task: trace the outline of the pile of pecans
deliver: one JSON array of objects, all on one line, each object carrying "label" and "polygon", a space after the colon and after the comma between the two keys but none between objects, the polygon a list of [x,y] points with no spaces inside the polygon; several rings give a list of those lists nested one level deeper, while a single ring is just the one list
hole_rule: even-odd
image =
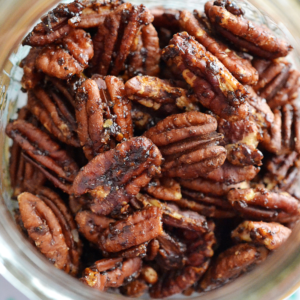
[{"label": "pile of pecans", "polygon": [[19,209],[15,211],[16,222],[25,236],[57,268],[79,278],[81,282],[101,291],[112,290],[134,298],[148,292],[152,298],[166,297],[179,293],[205,292],[221,287],[263,261],[287,240],[300,215],[300,112],[297,102],[300,74],[285,57],[293,49],[288,43],[278,38],[267,28],[248,20],[243,10],[230,0],[208,1],[203,11],[167,10],[160,8],[149,10],[142,5],[137,6],[117,0],[77,0],[69,4],[61,4],[47,14],[24,40],[22,45],[31,45],[31,50],[21,64],[24,71],[22,86],[28,97],[28,104],[19,110],[18,118],[7,125],[6,132],[12,140],[10,170],[13,199],[18,199]]}]

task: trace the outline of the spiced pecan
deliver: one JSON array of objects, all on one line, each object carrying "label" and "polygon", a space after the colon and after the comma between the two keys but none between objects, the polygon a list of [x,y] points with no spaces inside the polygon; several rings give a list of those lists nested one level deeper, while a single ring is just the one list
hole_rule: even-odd
[{"label": "spiced pecan", "polygon": [[[227,39],[232,42],[235,46],[247,51],[252,54],[261,57],[271,59],[285,56],[292,50],[292,46],[285,41],[275,36],[273,32],[265,26],[256,24],[246,18],[244,15],[231,10],[228,6],[236,2],[229,0],[224,1],[210,1],[205,4],[205,11],[207,16],[212,24],[218,32],[220,34]],[[238,7],[236,3],[234,7]]]},{"label": "spiced pecan", "polygon": [[124,220],[119,221],[110,224],[108,228],[101,235],[99,241],[99,245],[102,250],[109,252],[118,252],[133,247],[157,237],[162,234],[162,230],[161,215],[162,213],[160,209],[156,207],[150,207],[140,211],[136,212]]},{"label": "spiced pecan", "polygon": [[228,120],[236,120],[245,118],[248,114],[248,106],[246,102],[248,101],[248,93],[244,87],[240,84],[216,57],[211,54],[191,36],[184,32],[175,35],[171,41],[169,46],[164,49],[162,57],[167,62],[168,66],[175,66],[178,71],[189,85],[192,87],[197,97],[201,104],[212,111],[217,115]]},{"label": "spiced pecan", "polygon": [[299,201],[291,196],[285,192],[273,192],[263,188],[257,188],[255,189],[234,189],[229,192],[227,197],[229,201],[232,205],[241,215],[250,217],[254,219],[284,223],[290,222],[291,220],[295,220],[299,218],[300,212],[300,205]]},{"label": "spiced pecan", "polygon": [[78,126],[78,135],[85,154],[86,158],[90,160],[95,156],[114,147],[116,143],[126,139],[130,139],[133,135],[132,119],[130,115],[131,105],[125,94],[124,85],[120,79],[112,76],[107,76],[104,80],[100,78],[94,79],[87,79],[81,84],[77,90],[76,101],[76,118]]},{"label": "spiced pecan", "polygon": [[37,196],[26,192],[18,196],[19,206],[22,220],[30,238],[34,240],[35,244],[39,249],[58,269],[62,269],[66,272],[75,275],[78,271],[79,263],[82,250],[82,246],[80,241],[75,223],[71,214],[59,196],[51,190],[46,188],[40,188],[37,192]]},{"label": "spiced pecan", "polygon": [[228,249],[219,255],[214,263],[210,267],[204,276],[199,285],[200,290],[204,291],[208,291],[213,290],[220,287],[225,284],[238,277],[243,273],[250,269],[254,266],[264,261],[268,254],[268,250],[264,247],[256,247],[250,244],[238,244]]},{"label": "spiced pecan", "polygon": [[42,131],[30,123],[23,120],[17,120],[8,124],[6,128],[6,134],[19,144],[27,158],[31,163],[40,169],[49,180],[53,182],[53,184],[60,188],[65,192],[70,193],[71,184],[78,172],[78,167],[75,161],[68,155],[67,151],[63,149],[55,142],[50,138],[48,134]]},{"label": "spiced pecan", "polygon": [[291,233],[291,229],[288,228],[278,223],[270,222],[272,223],[260,222],[248,221],[244,221],[232,232],[231,237],[235,240],[239,242],[247,242],[261,245],[265,247],[270,250],[274,250],[281,246],[287,240]]},{"label": "spiced pecan", "polygon": [[121,288],[121,293],[129,297],[137,298],[140,297],[147,292],[149,287],[148,286],[144,280],[138,278],[138,279],[135,280],[131,282],[127,285]]},{"label": "spiced pecan", "polygon": [[139,274],[140,270],[142,266],[142,262],[140,258],[133,258],[125,260],[121,258],[113,258],[111,259],[104,259],[96,261],[94,265],[90,267],[85,269],[83,276],[80,280],[83,283],[101,291],[105,291],[107,288],[114,287],[119,287],[123,285],[127,282],[134,280]]},{"label": "spiced pecan", "polygon": [[226,152],[224,148],[218,145],[218,141],[223,137],[215,132],[217,125],[216,120],[209,115],[198,112],[188,112],[186,113],[169,116],[147,131],[144,135],[152,140],[159,148],[165,159],[165,161],[162,167],[163,175],[169,177],[175,177],[194,178],[206,175],[223,164],[226,156]]},{"label": "spiced pecan", "polygon": [[[179,23],[182,29],[187,32],[192,36],[200,43],[211,53],[218,58],[237,80],[244,84],[255,84],[258,80],[258,75],[257,71],[253,68],[250,61],[246,59],[241,57],[233,50],[229,49],[227,45],[215,39],[208,31],[197,19],[191,12],[184,10],[180,12]],[[193,12],[196,14],[198,12]]]},{"label": "spiced pecan", "polygon": [[151,242],[150,240],[147,250],[146,260],[151,261],[153,261],[156,257],[158,253],[160,246],[160,245],[157,239],[153,239]]},{"label": "spiced pecan", "polygon": [[129,201],[131,197],[137,194],[141,188],[147,185],[150,181],[152,177],[160,172],[161,156],[159,151],[149,139],[142,137],[136,137],[120,144],[114,149],[98,155],[85,166],[78,174],[73,185],[73,191],[76,197],[90,192],[92,200],[90,206],[91,210],[96,213],[106,215],[112,212],[118,206]]}]

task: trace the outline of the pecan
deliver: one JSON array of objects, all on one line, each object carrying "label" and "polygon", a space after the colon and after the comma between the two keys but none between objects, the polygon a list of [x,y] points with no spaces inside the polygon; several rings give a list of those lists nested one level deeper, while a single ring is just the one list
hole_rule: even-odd
[{"label": "pecan", "polygon": [[103,259],[99,261],[96,261],[94,265],[84,270],[84,276],[79,280],[83,283],[101,291],[103,291],[110,287],[119,287],[123,285],[127,282],[134,280],[139,274],[142,264],[141,258],[135,258],[124,260],[121,258],[114,258],[112,259]]},{"label": "pecan", "polygon": [[167,28],[167,29],[179,31],[179,21],[180,11],[175,9],[166,9],[162,7],[156,7],[152,9],[151,10],[151,14],[154,16],[153,25],[158,28],[162,27],[163,28]]},{"label": "pecan", "polygon": [[64,150],[45,133],[33,125],[23,120],[17,120],[8,124],[6,128],[6,134],[19,144],[28,160],[42,171],[46,177],[65,192],[70,193],[70,185],[73,181],[78,171],[78,167],[76,163],[68,154],[66,150]]},{"label": "pecan", "polygon": [[37,196],[26,192],[18,196],[19,206],[22,220],[30,238],[34,240],[35,244],[39,249],[58,269],[62,269],[66,272],[74,275],[78,272],[79,262],[82,250],[81,245],[75,223],[70,213],[64,203],[56,193],[46,188],[42,188],[37,192]]},{"label": "pecan", "polygon": [[106,215],[112,212],[118,206],[129,201],[131,197],[137,194],[142,187],[146,186],[154,175],[159,174],[161,161],[161,155],[159,151],[151,141],[143,137],[136,137],[120,144],[114,149],[98,155],[85,166],[78,174],[73,185],[73,192],[77,197],[86,193],[90,193],[93,199],[90,205],[91,210],[96,213]]},{"label": "pecan", "polygon": [[[255,84],[258,80],[258,75],[257,71],[253,68],[250,61],[239,56],[234,50],[230,50],[228,46],[212,37],[208,31],[196,18],[191,12],[184,10],[180,13],[179,23],[182,29],[187,32],[192,36],[208,50],[211,53],[218,58],[237,80],[244,84]],[[193,12],[196,14],[198,12]]]},{"label": "pecan", "polygon": [[249,244],[238,244],[228,249],[219,255],[214,263],[210,267],[204,276],[199,285],[200,290],[205,291],[209,291],[217,288],[229,282],[238,277],[243,273],[247,272],[252,267],[264,261],[268,254],[268,250],[264,247],[256,247]]},{"label": "pecan", "polygon": [[198,112],[188,112],[186,113],[169,116],[147,131],[144,135],[149,138],[159,147],[161,152],[166,160],[162,167],[163,175],[169,177],[175,177],[194,178],[206,175],[223,164],[226,156],[226,151],[222,146],[217,146],[218,142],[223,137],[215,132],[217,125],[216,119],[208,115]]},{"label": "pecan", "polygon": [[121,293],[129,297],[137,298],[141,296],[147,292],[148,290],[148,286],[144,280],[138,278],[138,279],[135,280],[131,282],[127,285],[121,288]]},{"label": "pecan", "polygon": [[118,78],[111,76],[107,76],[104,81],[100,78],[94,79],[87,79],[80,85],[77,91],[76,102],[76,118],[78,126],[78,135],[86,157],[90,160],[96,155],[114,147],[115,143],[133,137],[133,131],[131,116],[130,117],[131,104],[125,96],[124,85]]},{"label": "pecan", "polygon": [[235,240],[239,242],[243,242],[243,241],[261,245],[265,247],[270,250],[274,250],[281,246],[287,240],[291,233],[291,229],[288,228],[278,223],[255,222],[253,221],[244,221],[232,232],[231,237]]},{"label": "pecan", "polygon": [[161,215],[162,213],[160,209],[155,207],[150,207],[140,211],[136,212],[124,220],[118,221],[109,225],[109,227],[100,235],[99,245],[102,250],[109,252],[117,252],[133,247],[157,237],[162,234],[162,230]]},{"label": "pecan", "polygon": [[[143,26],[147,25],[153,21],[153,17],[147,9],[143,5],[135,6],[129,3],[124,3],[111,12],[106,18],[103,24],[98,27],[98,31],[94,37],[93,40],[95,51],[95,55],[92,61],[92,67],[93,73],[97,73],[101,75],[106,75],[108,74],[118,76],[126,67],[126,61],[130,53],[132,45]],[[151,35],[146,33],[148,39]]]},{"label": "pecan", "polygon": [[160,245],[157,239],[152,239],[154,240],[150,241],[147,249],[147,253],[146,260],[151,261],[155,259],[158,253],[160,246]]},{"label": "pecan", "polygon": [[178,87],[171,81],[167,80],[163,80],[156,77],[144,76],[137,76],[127,81],[125,85],[126,93],[129,99],[133,101],[136,101],[145,106],[157,110],[164,104],[176,104],[177,108],[183,109],[187,111],[191,111],[200,110],[197,106],[197,100],[193,94],[190,94],[188,90]]},{"label": "pecan", "polygon": [[271,221],[275,222],[286,223],[299,218],[300,212],[300,206],[299,201],[294,198],[287,193],[279,193],[273,192],[263,188],[258,188],[254,189],[236,189],[229,191],[228,195],[228,199],[231,204],[241,215],[264,221]]},{"label": "pecan", "polygon": [[244,16],[240,14],[236,14],[236,12],[229,9],[227,7],[235,1],[227,0],[218,2],[212,1],[207,2],[205,6],[205,11],[210,21],[217,31],[224,37],[233,43],[235,46],[247,51],[252,54],[261,57],[271,59],[285,56],[292,50],[292,46],[285,41],[275,36],[271,30],[264,26],[253,23]]},{"label": "pecan", "polygon": [[140,278],[141,278],[147,282],[149,284],[154,284],[156,283],[158,279],[158,275],[156,271],[151,267],[146,265],[144,265],[141,271]]},{"label": "pecan", "polygon": [[164,49],[162,57],[167,62],[168,66],[175,66],[185,80],[193,89],[200,103],[204,106],[212,111],[217,115],[228,120],[236,120],[245,118],[248,113],[248,107],[247,103],[249,96],[246,90],[231,74],[218,59],[211,54],[200,44],[192,37],[185,32],[175,34],[169,46]]}]

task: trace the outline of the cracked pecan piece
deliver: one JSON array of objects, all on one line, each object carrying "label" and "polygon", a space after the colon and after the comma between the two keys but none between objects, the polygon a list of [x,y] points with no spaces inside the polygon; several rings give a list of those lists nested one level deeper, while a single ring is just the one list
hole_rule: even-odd
[{"label": "cracked pecan piece", "polygon": [[148,185],[152,177],[160,173],[160,166],[162,158],[160,152],[150,140],[144,137],[136,137],[120,144],[116,148],[100,154],[90,161],[78,174],[73,184],[73,192],[76,196],[80,196],[89,193],[91,198],[90,210],[98,214],[107,215],[119,206],[125,203],[129,202],[130,198],[139,193],[140,189]]},{"label": "cracked pecan piece", "polygon": [[235,8],[239,6],[233,1],[228,0],[224,1],[210,1],[205,4],[205,12],[211,23],[218,33],[234,44],[235,46],[247,51],[252,54],[263,58],[272,59],[287,56],[292,49],[292,46],[285,41],[275,36],[273,32],[265,26],[256,24],[249,20],[241,12],[237,13],[228,7],[234,3]]},{"label": "cracked pecan piece", "polygon": [[71,193],[71,185],[79,169],[76,163],[68,154],[66,150],[61,149],[60,145],[59,145],[50,138],[48,134],[35,127],[34,125],[23,120],[17,120],[8,124],[6,128],[6,134],[15,141],[14,142],[19,144],[27,160],[36,167],[56,186],[60,188],[67,193]]},{"label": "cracked pecan piece", "polygon": [[[218,58],[237,80],[244,84],[255,84],[258,80],[258,72],[252,66],[250,61],[246,59],[241,57],[233,50],[229,49],[227,45],[217,40],[213,37],[205,26],[200,22],[197,19],[191,12],[184,10],[180,12],[179,23],[181,28],[192,36],[200,43],[213,55]],[[193,13],[197,16],[197,12]]]},{"label": "cracked pecan piece", "polygon": [[99,240],[99,244],[100,248],[104,251],[111,252],[118,252],[138,245],[153,239],[157,237],[162,234],[162,223],[161,221],[162,213],[160,209],[156,207],[150,207],[140,211],[136,212],[124,220],[119,221],[110,224],[108,228],[102,233]]},{"label": "cracked pecan piece", "polygon": [[266,221],[278,222],[283,223],[287,223],[298,219],[300,214],[300,206],[299,201],[287,193],[285,192],[275,192],[262,188],[257,188],[255,189],[234,189],[230,191],[227,196],[230,203],[241,215],[255,219]]},{"label": "cracked pecan piece", "polygon": [[220,287],[238,277],[243,273],[247,272],[248,270],[264,261],[267,257],[269,251],[264,247],[256,247],[252,245],[248,244],[238,244],[228,249],[219,255],[214,263],[210,267],[204,276],[199,285],[199,289],[202,291],[210,291]]},{"label": "cracked pecan piece", "polygon": [[83,283],[100,291],[104,291],[110,287],[114,288],[119,287],[137,278],[140,272],[142,265],[142,260],[139,258],[135,258],[127,259],[123,260],[122,258],[111,258],[109,259],[104,259],[96,261],[94,265],[90,267],[85,269],[83,276],[80,280]]},{"label": "cracked pecan piece", "polygon": [[162,57],[167,63],[169,67],[175,67],[177,71],[193,89],[200,103],[217,115],[224,119],[233,121],[245,118],[248,114],[248,106],[247,102],[249,97],[248,93],[244,87],[239,83],[217,58],[208,52],[205,48],[186,32],[175,34],[169,46],[164,49]]},{"label": "cracked pecan piece", "polygon": [[165,159],[162,169],[163,175],[169,177],[175,177],[194,178],[206,175],[223,164],[226,157],[226,151],[224,147],[218,146],[218,142],[222,139],[222,135],[216,134],[217,120],[209,115],[198,112],[188,112],[182,114],[172,115],[161,121],[154,127],[150,128],[144,135],[153,141],[159,148]]},{"label": "cracked pecan piece", "polygon": [[231,234],[232,239],[238,242],[245,242],[252,243],[264,246],[270,250],[274,250],[281,246],[289,237],[291,233],[291,229],[288,228],[278,223],[270,222],[272,223],[260,222],[249,221],[245,221],[239,225]]},{"label": "cracked pecan piece", "polygon": [[131,109],[131,104],[125,95],[124,85],[121,80],[113,76],[107,76],[104,80],[98,77],[94,79],[88,79],[82,82],[77,90],[76,101],[76,118],[78,126],[78,135],[85,154],[86,158],[90,160],[98,154],[115,147],[115,143],[130,139],[133,135],[133,130],[132,121],[130,113]]},{"label": "cracked pecan piece", "polygon": [[76,276],[78,271],[80,258],[82,251],[82,246],[78,234],[76,225],[71,214],[59,196],[51,190],[46,188],[42,188],[37,191],[37,196],[26,192],[18,196],[19,207],[22,220],[30,238],[34,241],[36,246],[58,269],[62,269],[66,272]]}]

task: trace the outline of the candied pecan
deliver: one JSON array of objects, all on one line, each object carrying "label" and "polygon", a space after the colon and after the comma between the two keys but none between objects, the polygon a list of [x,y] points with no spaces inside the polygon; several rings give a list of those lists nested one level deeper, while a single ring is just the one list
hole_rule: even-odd
[{"label": "candied pecan", "polygon": [[114,147],[115,143],[133,137],[133,131],[132,122],[130,114],[131,106],[129,101],[125,96],[124,85],[120,79],[112,76],[107,76],[104,80],[97,78],[97,82],[92,79],[87,79],[81,84],[77,90],[76,101],[76,118],[78,126],[78,135],[85,154],[86,158],[90,160],[96,155]]},{"label": "candied pecan", "polygon": [[150,207],[140,211],[136,212],[124,220],[118,221],[109,225],[109,226],[101,235],[99,241],[99,245],[102,250],[109,252],[117,252],[133,247],[157,237],[162,234],[162,230],[161,215],[162,213],[160,209],[156,207]]},{"label": "candied pecan", "polygon": [[234,50],[230,50],[228,46],[212,37],[208,31],[196,18],[191,12],[184,10],[180,12],[179,23],[182,29],[187,32],[192,36],[200,43],[211,53],[218,58],[237,80],[244,84],[255,84],[258,80],[258,75],[257,71],[253,68],[250,61],[239,56]]},{"label": "candied pecan", "polygon": [[39,249],[58,269],[62,269],[66,272],[74,275],[78,272],[79,262],[82,251],[82,246],[80,241],[75,223],[71,214],[59,196],[51,190],[46,188],[40,188],[37,192],[37,196],[26,192],[18,196],[19,206],[22,220],[27,231],[31,239],[34,240],[35,244]]},{"label": "candied pecan", "polygon": [[151,242],[150,240],[147,250],[146,260],[151,261],[155,259],[158,253],[160,246],[159,241],[157,239],[153,239]]},{"label": "candied pecan", "polygon": [[181,199],[182,198],[180,185],[173,179],[171,178],[164,178],[160,179],[155,179],[151,182],[149,184],[144,190],[150,195],[158,199],[168,201],[176,201]]},{"label": "candied pecan", "polygon": [[300,132],[299,128],[300,116],[299,108],[294,105],[286,104],[280,109],[278,108],[274,109],[274,115],[275,117],[274,122],[269,129],[265,129],[263,134],[263,138],[261,144],[264,148],[270,152],[278,155],[285,154],[295,151],[300,154]]},{"label": "candied pecan", "polygon": [[89,60],[91,60],[94,55],[94,51],[92,41],[90,38],[90,35],[83,30],[79,29],[72,29],[66,34],[60,44],[54,45],[50,45],[43,48],[40,53],[36,59],[36,68],[46,74],[50,76],[55,77],[62,79],[67,79],[71,77],[76,74],[80,74],[85,69],[88,67]]},{"label": "candied pecan", "polygon": [[125,87],[128,98],[133,101],[136,101],[145,106],[157,110],[163,105],[168,103],[175,104],[178,108],[183,109],[187,111],[191,111],[200,110],[197,106],[197,98],[192,94],[191,94],[185,89],[178,87],[171,81],[167,80],[163,80],[156,77],[144,76],[136,76],[126,82]]},{"label": "candied pecan", "polygon": [[234,121],[245,118],[248,114],[248,106],[246,102],[248,99],[248,94],[244,87],[235,79],[218,59],[211,54],[200,44],[192,37],[185,32],[174,35],[169,46],[164,49],[162,57],[167,63],[169,67],[175,67],[185,80],[193,89],[200,103],[204,106],[212,111],[217,115],[225,119]]},{"label": "candied pecan", "polygon": [[142,260],[139,258],[133,258],[125,260],[121,258],[114,258],[110,259],[103,259],[99,261],[96,261],[94,265],[84,270],[84,276],[79,280],[83,283],[101,291],[105,291],[108,287],[119,287],[123,285],[127,282],[134,280],[139,274],[140,270],[142,266]]},{"label": "candied pecan", "polygon": [[205,4],[205,12],[210,21],[218,32],[224,37],[233,43],[235,46],[248,51],[252,54],[261,57],[271,59],[285,56],[292,50],[292,46],[285,41],[274,35],[272,31],[265,26],[256,24],[252,22],[239,13],[236,16],[236,12],[227,7],[228,5],[234,3],[235,7],[238,6],[233,2],[235,1],[228,0],[224,1],[210,1]]},{"label": "candied pecan", "polygon": [[147,292],[149,287],[148,286],[144,280],[138,278],[138,279],[135,280],[131,282],[125,286],[121,288],[121,293],[129,297],[131,297],[136,298],[141,296]]},{"label": "candied pecan", "polygon": [[[126,67],[125,63],[130,53],[132,45],[139,32],[144,25],[147,25],[153,21],[153,17],[149,11],[142,5],[138,6],[134,6],[129,3],[124,3],[111,12],[106,18],[103,24],[98,27],[98,31],[93,40],[95,51],[95,55],[92,61],[92,71],[101,75],[106,75],[108,74],[117,76],[123,71],[124,71]],[[150,33],[146,33],[147,38],[151,38]]]},{"label": "candied pecan", "polygon": [[160,149],[166,160],[162,167],[163,175],[169,177],[175,177],[194,178],[206,175],[223,164],[226,157],[226,150],[222,147],[217,145],[222,136],[215,132],[217,125],[216,119],[209,115],[198,112],[189,112],[181,114],[172,115],[161,121],[154,127],[150,128],[144,135],[152,140]]},{"label": "candied pecan", "polygon": [[49,135],[39,129],[30,123],[23,120],[17,120],[8,124],[6,128],[6,134],[16,142],[19,144],[27,158],[32,164],[40,169],[48,179],[65,192],[70,193],[70,185],[73,181],[78,171],[78,167],[75,161],[68,155],[67,151],[62,149],[57,143],[50,139]]},{"label": "candied pecan", "polygon": [[118,206],[129,201],[131,197],[137,194],[143,186],[147,186],[153,176],[160,173],[161,155],[159,151],[149,139],[142,137],[136,137],[120,144],[114,149],[98,155],[85,166],[78,174],[73,185],[73,191],[76,197],[88,193],[92,195],[92,201],[90,205],[91,210],[98,214],[106,215],[110,213]]},{"label": "candied pecan", "polygon": [[199,285],[200,290],[205,291],[209,291],[218,288],[234,279],[238,277],[243,273],[247,272],[252,267],[264,261],[268,254],[268,250],[264,247],[256,247],[252,245],[248,244],[238,244],[228,249],[219,255],[214,263],[210,267],[204,276]]},{"label": "candied pecan", "polygon": [[141,278],[147,282],[149,284],[154,284],[156,283],[158,279],[158,275],[156,271],[151,267],[147,265],[144,265],[142,268],[141,272],[140,277]]},{"label": "candied pecan", "polygon": [[258,244],[264,246],[270,250],[274,250],[281,246],[287,240],[291,233],[291,229],[288,228],[278,223],[255,222],[253,221],[244,221],[232,232],[231,237],[235,240],[239,242],[246,242]]},{"label": "candied pecan", "polygon": [[179,21],[180,11],[175,9],[168,9],[161,7],[155,7],[150,10],[152,15],[154,16],[153,25],[158,28],[161,27],[173,30],[175,30],[179,31]]},{"label": "candied pecan", "polygon": [[230,203],[241,215],[255,219],[266,221],[271,221],[275,222],[286,223],[298,219],[300,214],[300,205],[299,201],[294,198],[287,193],[286,192],[280,193],[273,192],[263,188],[257,188],[255,189],[234,189],[229,192],[227,196]]}]

